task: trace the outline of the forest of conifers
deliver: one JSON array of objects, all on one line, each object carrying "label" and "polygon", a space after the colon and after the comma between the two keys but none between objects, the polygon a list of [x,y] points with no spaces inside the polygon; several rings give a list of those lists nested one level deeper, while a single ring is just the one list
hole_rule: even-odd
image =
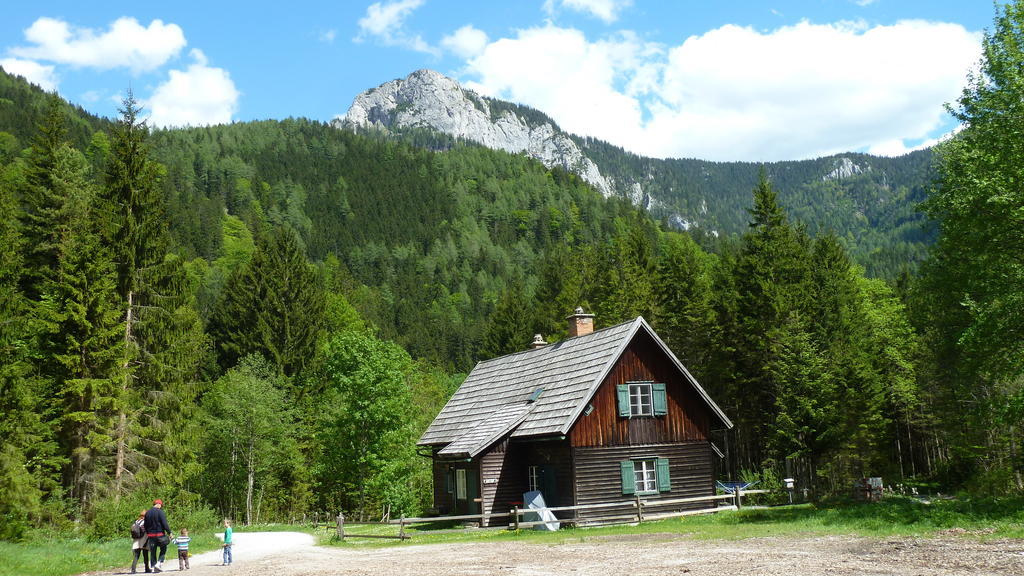
[{"label": "forest of conifers", "polygon": [[0,75],[0,539],[16,539],[37,527],[78,528],[99,537],[122,532],[122,520],[154,496],[172,503],[179,517],[225,515],[247,522],[295,519],[316,510],[371,517],[386,509],[413,515],[430,506],[429,460],[416,452],[415,441],[476,361],[523,349],[536,332],[553,342],[565,336],[564,317],[579,305],[596,314],[598,329],[643,315],[737,425],[715,442],[729,449],[719,474],[772,479],[789,472],[816,498],[846,492],[855,477],[882,476],[888,484],[988,494],[1022,490],[1021,425],[1024,418],[1024,139],[1024,8],[1014,2],[1002,8],[986,39],[983,66],[952,110],[966,128],[929,155],[939,176],[922,205],[939,236],[912,275],[866,274],[826,223],[806,220],[815,210],[786,213],[777,180],[764,171],[750,186],[743,233],[718,237],[673,231],[622,199],[604,199],[575,176],[520,157],[465,144],[434,152],[401,140],[354,134],[301,118],[174,130],[147,129],[144,112],[129,93],[117,120],[98,119],[12,76]]}]

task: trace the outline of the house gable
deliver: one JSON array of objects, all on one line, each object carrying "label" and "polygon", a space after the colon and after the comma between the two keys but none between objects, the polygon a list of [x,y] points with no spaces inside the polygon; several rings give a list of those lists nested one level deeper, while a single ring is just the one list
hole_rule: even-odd
[{"label": "house gable", "polygon": [[[707,441],[713,424],[717,424],[720,420],[713,407],[705,400],[703,391],[692,382],[692,377],[678,366],[678,361],[666,354],[656,337],[649,330],[638,330],[612,365],[589,400],[589,405],[594,408],[587,414],[586,406],[569,430],[568,437],[572,447],[646,445],[653,444]],[[665,385],[667,408],[665,416],[620,417],[617,387],[630,382],[651,382]]]}]

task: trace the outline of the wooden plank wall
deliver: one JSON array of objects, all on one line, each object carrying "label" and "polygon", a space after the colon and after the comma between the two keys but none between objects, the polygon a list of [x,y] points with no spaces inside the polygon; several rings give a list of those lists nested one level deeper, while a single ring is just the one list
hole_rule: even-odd
[{"label": "wooden plank wall", "polygon": [[454,494],[447,491],[447,486],[446,473],[450,463],[433,459],[433,466],[434,507],[437,508],[439,514],[446,515],[450,515],[454,513]]},{"label": "wooden plank wall", "polygon": [[[651,337],[641,331],[628,347],[600,386],[591,402],[595,409],[588,415],[581,416],[570,431],[569,437],[572,447],[643,445],[673,442],[707,441],[713,416],[706,404],[693,387],[662,352]],[[668,415],[657,417],[622,418],[618,416],[616,386],[631,381],[651,381],[667,383]]]},{"label": "wooden plank wall", "polygon": [[[576,504],[581,505],[620,501],[627,502],[633,500],[635,496],[622,494],[621,483],[620,462],[624,460],[651,458],[669,458],[671,491],[653,495],[642,495],[643,500],[652,501],[690,497],[709,496],[714,494],[713,469],[713,453],[708,442],[689,442],[691,443],[635,446],[572,448],[572,455],[577,471],[575,484]],[[706,502],[687,505],[676,505],[676,510],[708,508]],[[601,516],[595,511],[580,513],[583,517],[594,518]]]},{"label": "wooden plank wall", "polygon": [[468,480],[470,475],[477,476],[479,481],[480,470],[479,463],[475,462],[456,461],[440,459],[434,459],[433,464],[434,498],[434,506],[438,509],[438,513],[444,515],[458,515],[471,513],[468,500],[458,501],[456,496],[453,476],[452,492],[447,492],[445,474],[449,467],[456,469],[465,469],[467,474],[467,492],[472,488]]},{"label": "wooden plank wall", "polygon": [[[550,506],[571,505],[573,496],[572,470],[569,443],[564,440],[544,440],[532,442],[519,442],[504,440],[480,457],[482,513],[507,513],[515,504],[522,508],[523,494],[528,488],[528,465],[545,466],[554,471],[557,495],[549,499],[545,493],[546,504]],[[507,523],[506,518],[496,518],[488,525],[503,525]]]}]

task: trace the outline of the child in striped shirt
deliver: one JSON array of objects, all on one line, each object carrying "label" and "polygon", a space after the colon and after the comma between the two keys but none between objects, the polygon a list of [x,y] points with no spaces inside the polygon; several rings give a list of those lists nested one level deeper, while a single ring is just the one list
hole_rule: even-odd
[{"label": "child in striped shirt", "polygon": [[179,570],[190,569],[189,562],[189,543],[191,539],[186,528],[182,528],[179,535],[174,539],[174,543],[177,545],[178,553]]}]

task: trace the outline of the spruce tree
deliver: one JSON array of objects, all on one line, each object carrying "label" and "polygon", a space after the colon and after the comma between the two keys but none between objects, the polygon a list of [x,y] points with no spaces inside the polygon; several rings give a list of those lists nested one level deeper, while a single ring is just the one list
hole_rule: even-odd
[{"label": "spruce tree", "polygon": [[84,504],[98,491],[107,485],[112,471],[113,439],[120,388],[120,374],[123,355],[121,311],[116,291],[115,266],[101,237],[103,220],[96,206],[96,193],[88,177],[89,167],[81,154],[65,145],[57,150],[52,176],[54,191],[65,200],[52,223],[57,266],[41,286],[40,314],[51,328],[43,350],[55,387],[62,441],[71,462],[65,476],[71,497]]},{"label": "spruce tree", "polygon": [[31,144],[19,188],[22,210],[18,213],[22,221],[25,255],[24,261],[25,271],[22,280],[25,295],[31,300],[38,300],[40,287],[46,277],[55,267],[57,261],[53,224],[64,201],[54,183],[54,172],[57,152],[66,140],[65,114],[62,101],[55,93],[48,97],[46,113]]},{"label": "spruce tree", "polygon": [[485,330],[478,357],[482,359],[489,359],[527,349],[531,340],[529,307],[523,292],[524,288],[522,282],[516,279],[511,282],[502,293],[493,313],[489,316],[487,329]]},{"label": "spruce tree", "polygon": [[19,212],[7,173],[0,173],[0,213],[12,216],[0,219],[0,540],[14,540],[21,537],[38,511],[45,490],[55,483],[55,473],[62,464],[52,440],[52,431],[42,422],[41,415],[45,410],[44,392],[32,376],[31,357],[37,352],[33,335],[38,327],[32,317],[30,304],[19,287],[24,264],[21,249],[23,244],[17,220],[13,216]]},{"label": "spruce tree", "polygon": [[[178,438],[197,391],[195,381],[206,342],[199,318],[185,283],[185,274],[180,259],[169,253],[169,235],[158,180],[161,169],[149,156],[148,132],[138,104],[130,92],[120,108],[121,116],[112,129],[103,197],[112,219],[106,236],[113,248],[117,272],[117,291],[121,300],[122,320],[127,324],[123,337],[122,385],[116,439],[115,488],[120,495],[128,472],[146,471],[143,475],[133,474],[134,479],[166,484],[177,482],[175,469],[182,469],[192,449]],[[147,447],[139,453],[143,438]]]},{"label": "spruce tree", "polygon": [[765,440],[771,437],[777,410],[775,399],[779,393],[777,380],[768,373],[767,362],[771,356],[773,345],[770,334],[784,325],[794,313],[799,314],[807,304],[810,254],[809,240],[804,232],[792,226],[778,202],[776,191],[763,172],[755,189],[750,230],[742,239],[742,246],[735,270],[738,295],[735,320],[737,388],[737,433],[742,439],[738,444],[741,467],[755,468],[782,456],[770,450]]},{"label": "spruce tree", "polygon": [[297,374],[314,355],[316,343],[321,334],[324,320],[324,291],[316,271],[308,262],[295,233],[287,227],[279,227],[266,236],[259,239],[251,261],[228,279],[213,318],[211,329],[219,348],[221,365],[227,368],[233,366],[244,356],[256,353],[263,355],[283,374],[290,376]]},{"label": "spruce tree", "polygon": [[686,234],[671,234],[666,237],[658,263],[654,284],[655,307],[651,323],[669,347],[690,371],[699,377],[703,375],[706,369],[715,327],[712,294],[711,258]]}]

